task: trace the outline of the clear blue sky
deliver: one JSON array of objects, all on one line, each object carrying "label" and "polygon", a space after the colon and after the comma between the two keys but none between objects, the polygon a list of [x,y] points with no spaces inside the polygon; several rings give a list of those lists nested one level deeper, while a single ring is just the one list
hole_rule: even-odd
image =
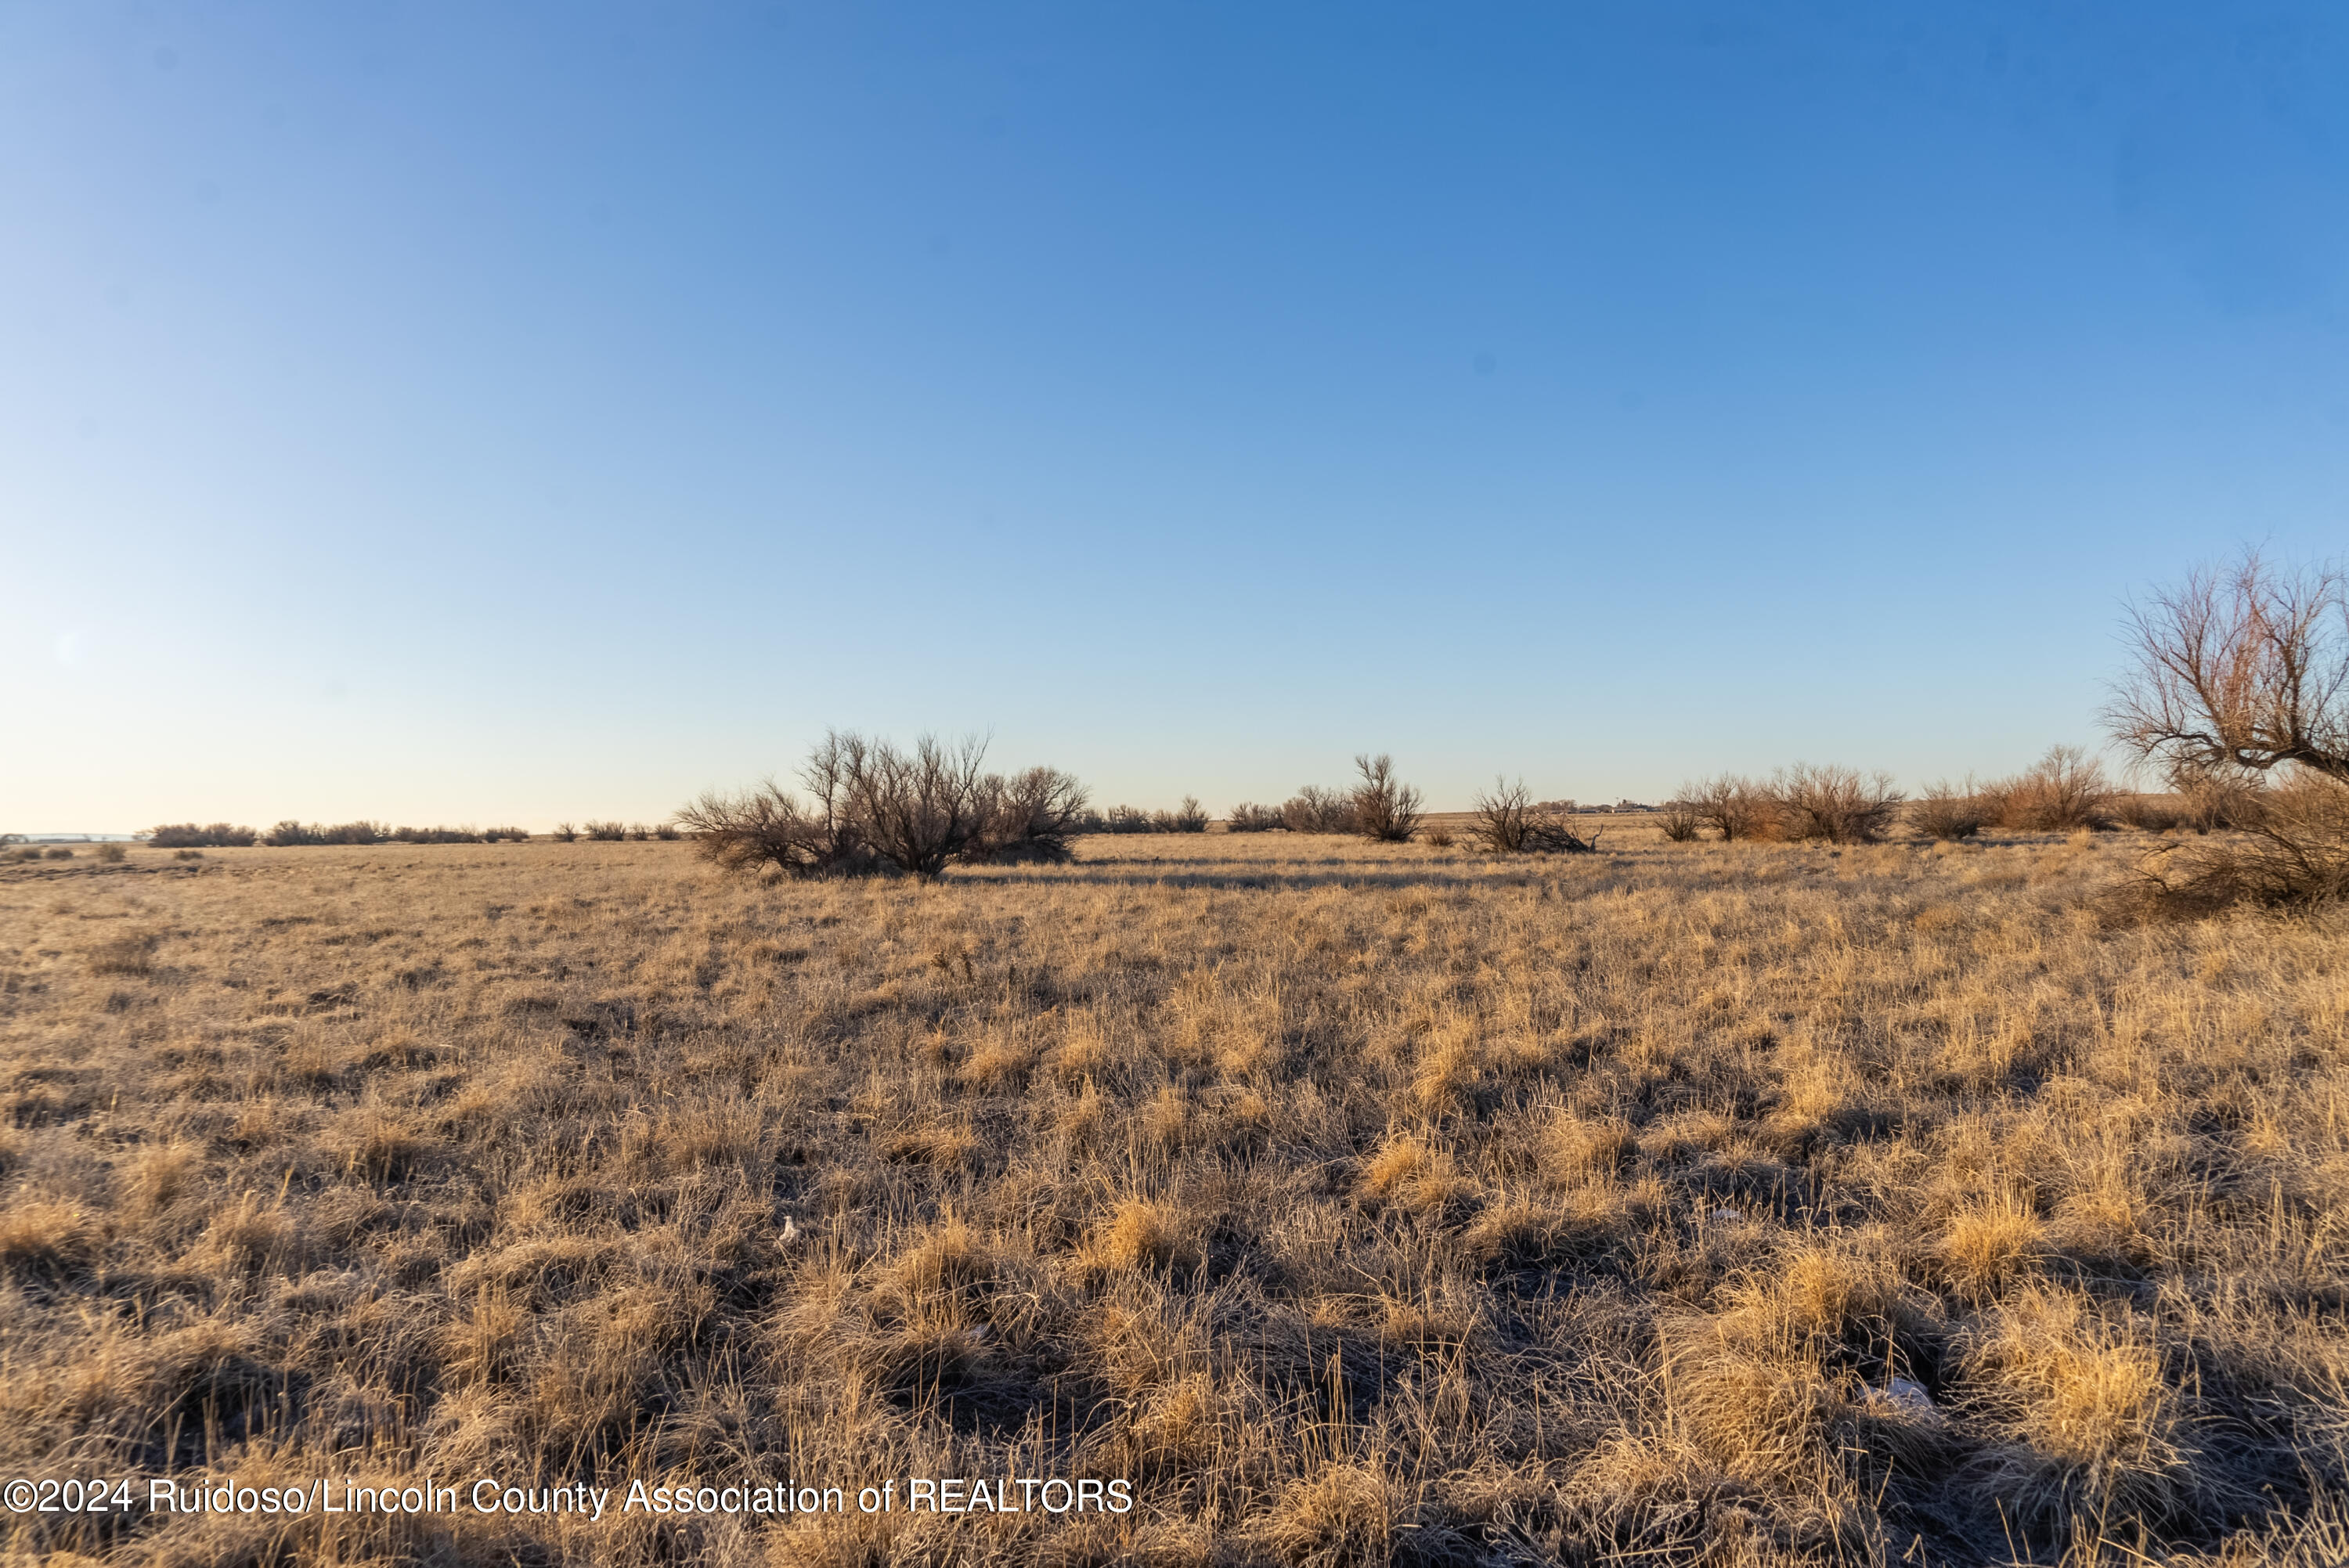
[{"label": "clear blue sky", "polygon": [[1069,767],[1110,801],[1273,799],[1383,748],[1444,807],[1503,769],[1547,794],[1658,796],[1694,771],[1834,759],[1922,777],[2018,767],[2054,740],[2092,740],[2121,598],[2251,539],[2291,555],[2333,552],[2349,504],[2349,20],[2328,7],[2065,6],[79,5],[0,6],[0,827],[120,830],[185,817],[489,820],[661,815],[697,789],[790,768],[823,727],[992,732],[999,760]]}]

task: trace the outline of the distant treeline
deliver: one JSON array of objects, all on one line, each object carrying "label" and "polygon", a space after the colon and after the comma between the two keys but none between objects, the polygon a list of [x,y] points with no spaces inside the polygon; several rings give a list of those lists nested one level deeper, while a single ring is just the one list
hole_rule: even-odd
[{"label": "distant treeline", "polygon": [[174,849],[250,847],[258,842],[273,846],[405,844],[521,841],[532,837],[525,828],[507,826],[478,830],[467,827],[396,827],[367,820],[328,825],[285,820],[262,834],[254,829],[222,822],[205,825],[188,823],[160,825],[142,836],[150,847]]}]

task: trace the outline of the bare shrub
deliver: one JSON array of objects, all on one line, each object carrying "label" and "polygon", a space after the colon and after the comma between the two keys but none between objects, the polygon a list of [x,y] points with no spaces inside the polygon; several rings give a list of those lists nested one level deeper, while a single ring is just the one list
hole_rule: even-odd
[{"label": "bare shrub", "polygon": [[567,843],[576,841],[579,836],[578,829],[571,822],[561,822],[556,825],[553,836],[559,841]]},{"label": "bare shrub", "polygon": [[682,836],[679,830],[673,820],[664,820],[651,827],[651,838],[660,841],[676,841]]},{"label": "bare shrub", "polygon": [[1534,803],[1522,779],[1513,785],[1497,777],[1493,790],[1476,795],[1472,803],[1474,817],[1470,831],[1483,848],[1496,853],[1555,852],[1588,852],[1596,849],[1596,837],[1586,841],[1573,831],[1568,818],[1547,803]]},{"label": "bare shrub", "polygon": [[769,864],[794,876],[861,874],[879,869],[879,858],[864,842],[844,813],[845,802],[819,791],[812,809],[770,779],[739,794],[708,791],[676,813],[676,820],[704,857],[730,870],[744,871]]},{"label": "bare shrub", "polygon": [[1395,779],[1391,756],[1361,754],[1354,759],[1361,779],[1352,791],[1351,799],[1354,830],[1361,836],[1378,841],[1407,841],[1414,835],[1422,815],[1422,791]]},{"label": "bare shrub", "polygon": [[979,772],[986,747],[975,738],[951,745],[923,736],[910,751],[851,732],[833,732],[814,749],[801,775],[809,801],[769,780],[738,796],[708,791],[675,818],[706,856],[734,870],[770,863],[792,875],[844,875],[892,870],[934,880],[952,863],[1062,861],[1071,857],[1069,838],[1082,829],[1085,791],[1074,778],[1048,768],[1031,769],[1009,779]]},{"label": "bare shrub", "polygon": [[254,829],[221,822],[202,826],[193,823],[169,824],[153,828],[146,836],[150,847],[173,849],[252,846],[258,836]]},{"label": "bare shrub", "polygon": [[1886,772],[1865,774],[1843,766],[1799,763],[1775,772],[1765,793],[1781,835],[1793,840],[1846,844],[1872,842],[1881,840],[1904,796]]},{"label": "bare shrub", "polygon": [[1352,798],[1345,792],[1307,785],[1280,808],[1283,824],[1288,830],[1300,833],[1351,833],[1356,830]]},{"label": "bare shrub", "polygon": [[44,851],[44,858],[49,860],[68,860],[75,857],[75,851],[70,848],[62,846],[54,846]]},{"label": "bare shrub", "polygon": [[1741,776],[1726,773],[1683,786],[1679,798],[1692,806],[1701,825],[1713,830],[1724,841],[1770,839],[1778,836],[1775,811],[1766,791],[1754,782]]},{"label": "bare shrub", "polygon": [[1702,824],[1699,809],[1694,803],[1685,799],[1674,799],[1664,803],[1659,812],[1659,824],[1667,840],[1673,842],[1689,842],[1698,839]]},{"label": "bare shrub", "polygon": [[1184,833],[1205,833],[1209,819],[1197,797],[1185,795],[1175,811],[1172,813],[1164,830]]},{"label": "bare shrub", "polygon": [[2318,775],[2305,773],[2279,786],[2245,794],[2229,807],[2233,830],[2157,849],[2136,878],[2115,894],[2115,910],[2139,917],[2196,918],[2219,913],[2231,907],[2311,908],[2333,902],[2349,892],[2349,789]]},{"label": "bare shrub", "polygon": [[483,834],[471,829],[440,826],[429,828],[403,827],[395,828],[388,836],[389,841],[411,844],[439,844],[483,841]]},{"label": "bare shrub", "polygon": [[2109,829],[2113,824],[2112,803],[2116,793],[2101,766],[2081,748],[2057,744],[2021,776],[1995,784],[1985,792],[1999,805],[1999,825],[2013,829],[2038,831],[2070,831],[2084,829]]},{"label": "bare shrub", "polygon": [[1284,829],[1287,825],[1278,808],[1243,802],[1232,808],[1226,820],[1226,830],[1232,832],[1259,832]]},{"label": "bare shrub", "polygon": [[1058,863],[1073,858],[1070,839],[1080,830],[1087,791],[1073,776],[1041,766],[1006,779],[991,775],[981,781],[981,810],[985,825],[964,858],[976,861]]},{"label": "bare shrub", "polygon": [[489,842],[510,841],[520,842],[527,841],[533,836],[528,829],[518,826],[508,825],[484,829],[481,833],[482,841]]},{"label": "bare shrub", "polygon": [[584,832],[585,838],[592,841],[616,842],[625,841],[627,835],[626,826],[616,820],[591,820],[585,824]]},{"label": "bare shrub", "polygon": [[865,766],[854,777],[854,810],[874,851],[901,871],[932,881],[975,845],[987,827],[980,769],[986,747],[974,738],[951,745],[925,735],[906,752],[885,741],[869,743]]},{"label": "bare shrub", "polygon": [[98,861],[109,864],[120,864],[128,858],[125,847],[117,841],[98,844],[93,852]]},{"label": "bare shrub", "polygon": [[1909,807],[1908,821],[1912,829],[1940,841],[1955,841],[1974,838],[1992,818],[1992,810],[1971,778],[1962,784],[1953,784],[1943,779],[1927,786]]}]

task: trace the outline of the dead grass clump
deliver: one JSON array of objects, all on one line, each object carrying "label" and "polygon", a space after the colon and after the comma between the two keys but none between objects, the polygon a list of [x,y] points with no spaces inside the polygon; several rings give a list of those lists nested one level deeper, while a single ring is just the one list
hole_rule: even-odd
[{"label": "dead grass clump", "polygon": [[1222,1417],[1212,1377],[1205,1374],[1195,1374],[1147,1391],[1123,1432],[1123,1446],[1132,1470],[1143,1479],[1174,1476],[1209,1462],[1222,1437]]},{"label": "dead grass clump", "polygon": [[1015,1093],[1023,1088],[1034,1063],[1034,1051],[1022,1040],[995,1036],[978,1047],[962,1065],[958,1074],[962,1081],[977,1088],[994,1093]]},{"label": "dead grass clump", "polygon": [[884,1160],[893,1164],[957,1168],[968,1166],[980,1149],[979,1140],[968,1127],[957,1125],[936,1125],[907,1130],[886,1140],[879,1149]]},{"label": "dead grass clump", "polygon": [[281,1203],[265,1202],[256,1192],[247,1191],[215,1213],[190,1261],[231,1274],[291,1271],[298,1267],[301,1260],[298,1228]]},{"label": "dead grass clump", "polygon": [[2194,1506],[2203,1490],[2187,1401],[2163,1377],[2162,1359],[2150,1331],[2124,1308],[2102,1310],[2080,1295],[2040,1286],[2000,1305],[1960,1343],[1963,1398],[2006,1444],[1983,1459],[1980,1483],[2019,1516],[2041,1527],[2085,1519],[2117,1535],[2137,1525],[2158,1526]]},{"label": "dead grass clump", "polygon": [[1848,1245],[1799,1242],[1733,1289],[1732,1327],[1745,1341],[1814,1358],[1827,1357],[1838,1346],[1872,1344],[1880,1352],[1895,1346],[1903,1332],[1915,1326],[1916,1311],[1903,1289],[1899,1270],[1887,1259]]},{"label": "dead grass clump", "polygon": [[914,1299],[935,1295],[958,1295],[972,1290],[992,1277],[995,1266],[992,1254],[964,1221],[951,1216],[898,1255],[886,1270],[889,1284],[905,1298]]},{"label": "dead grass clump", "polygon": [[1813,1357],[1760,1353],[1722,1338],[1709,1324],[1689,1323],[1679,1327],[1681,1343],[1667,1352],[1671,1367],[1668,1399],[1671,1419],[1706,1459],[1734,1477],[1783,1489],[1816,1487],[1824,1470],[1837,1429],[1849,1414],[1849,1400]]},{"label": "dead grass clump", "polygon": [[1473,1184],[1463,1178],[1451,1156],[1417,1133],[1392,1133],[1363,1167],[1360,1191],[1371,1198],[1414,1212],[1438,1213],[1462,1202],[1473,1190]]},{"label": "dead grass clump", "polygon": [[1136,1196],[1117,1202],[1095,1237],[1092,1253],[1101,1264],[1114,1271],[1192,1270],[1203,1261],[1202,1241],[1191,1218],[1172,1202]]},{"label": "dead grass clump", "polygon": [[1331,1463],[1310,1476],[1291,1482],[1284,1489],[1257,1534],[1265,1546],[1281,1561],[1299,1568],[1341,1568],[1350,1564],[1392,1562],[1397,1554],[1398,1532],[1409,1525],[1393,1485],[1376,1469],[1358,1463]]},{"label": "dead grass clump", "polygon": [[0,1274],[52,1283],[86,1274],[98,1256],[103,1235],[95,1217],[77,1205],[53,1201],[32,1200],[11,1205],[0,1213]]},{"label": "dead grass clump", "polygon": [[202,1164],[202,1151],[199,1147],[172,1140],[146,1144],[129,1163],[124,1194],[134,1213],[149,1218],[165,1210],[193,1187]]},{"label": "dead grass clump", "polygon": [[1629,1171],[1639,1154],[1639,1139],[1628,1122],[1619,1117],[1592,1121],[1568,1113],[1557,1116],[1546,1130],[1542,1143],[1541,1171],[1554,1179],[1616,1176]]},{"label": "dead grass clump", "polygon": [[368,1105],[348,1112],[325,1137],[321,1144],[343,1171],[376,1183],[403,1181],[429,1161],[440,1148],[440,1140],[409,1115],[390,1108]]},{"label": "dead grass clump", "polygon": [[154,973],[153,954],[160,941],[160,934],[148,931],[130,931],[122,933],[98,944],[88,952],[88,966],[93,975],[144,976]]},{"label": "dead grass clump", "polygon": [[2028,1205],[2003,1192],[1983,1203],[1961,1212],[1949,1222],[1936,1243],[1933,1257],[1941,1277],[1958,1291],[1978,1301],[1987,1301],[2035,1267],[2045,1247],[2045,1228]]}]

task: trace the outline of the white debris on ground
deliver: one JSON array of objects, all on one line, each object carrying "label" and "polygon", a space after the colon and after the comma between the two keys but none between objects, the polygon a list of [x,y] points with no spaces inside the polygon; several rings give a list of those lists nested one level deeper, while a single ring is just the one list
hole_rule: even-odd
[{"label": "white debris on ground", "polygon": [[1936,1422],[1942,1418],[1942,1413],[1926,1388],[1920,1384],[1908,1377],[1893,1377],[1886,1387],[1870,1389],[1869,1402],[1888,1407],[1902,1416]]}]

